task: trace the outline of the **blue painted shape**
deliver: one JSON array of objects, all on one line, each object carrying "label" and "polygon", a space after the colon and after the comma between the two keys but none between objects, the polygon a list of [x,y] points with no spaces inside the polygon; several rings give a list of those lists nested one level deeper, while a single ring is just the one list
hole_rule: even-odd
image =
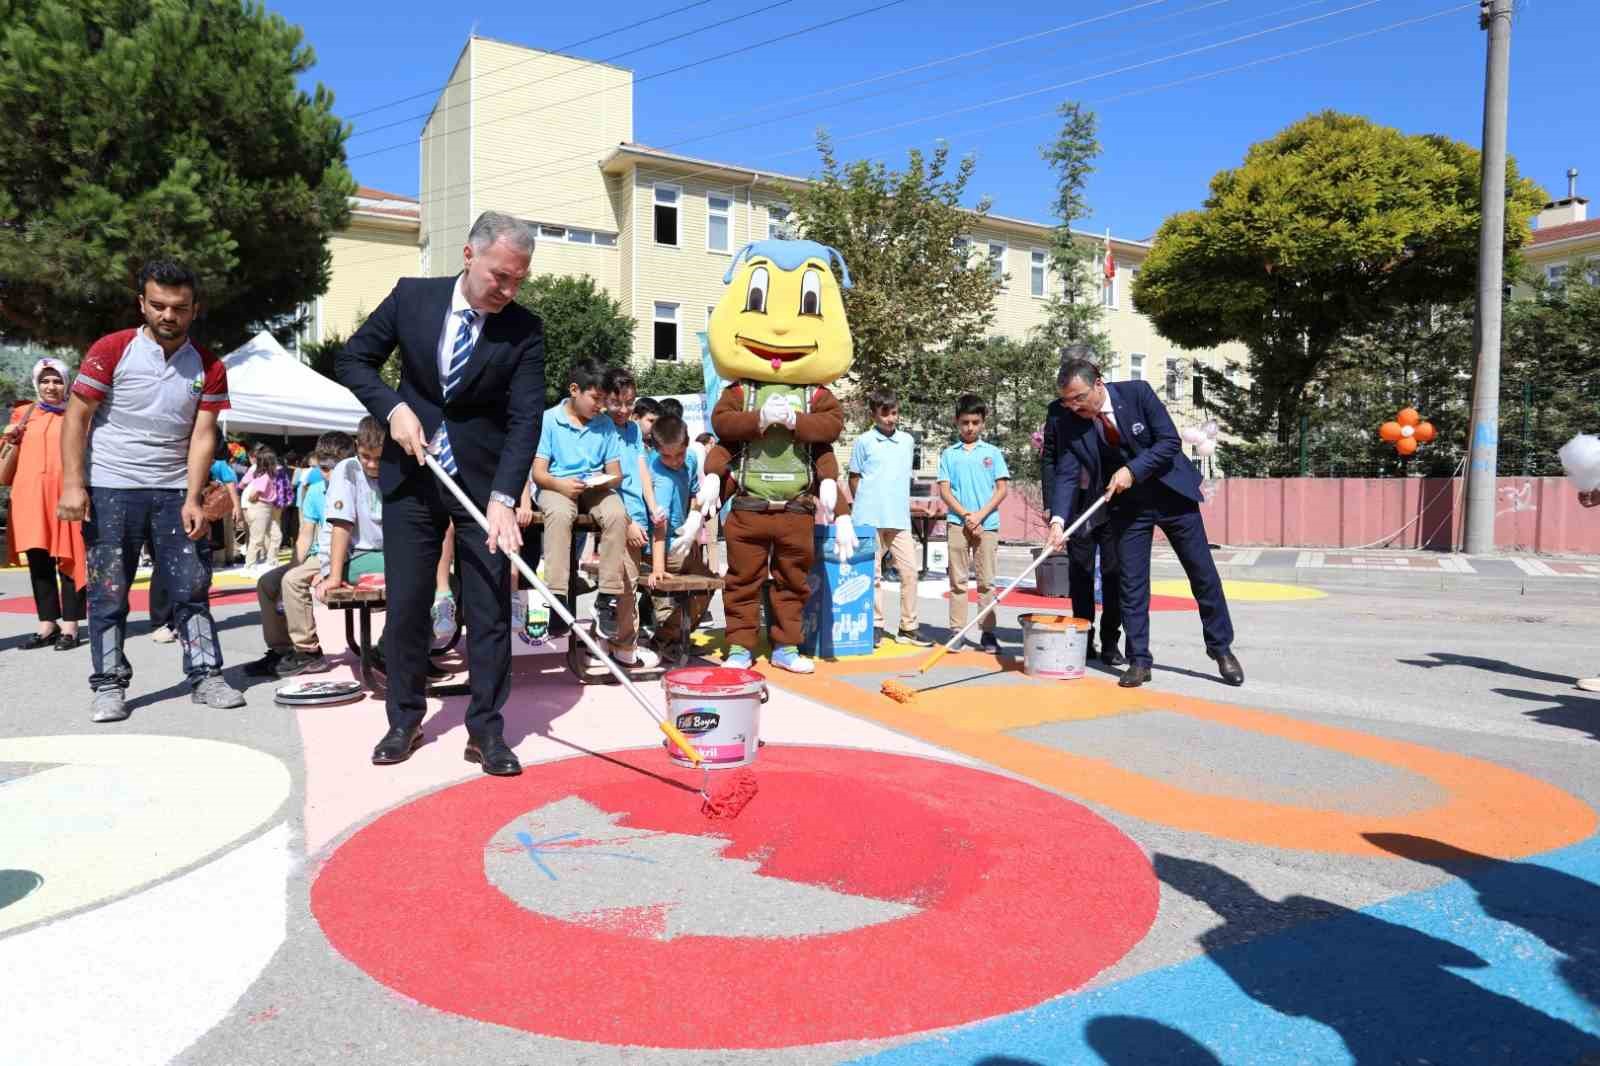
[{"label": "blue painted shape", "polygon": [[[1239,878],[1210,864],[1158,855],[1154,867],[1169,889],[1205,902],[1220,922],[1200,937],[1206,956],[1026,1010],[922,1039],[856,1061],[875,1064],[1134,1063],[1250,1064],[1431,1062],[1452,1064],[1571,1063],[1600,1051],[1600,836],[1527,862],[1492,861],[1410,838],[1373,836],[1375,844],[1452,872],[1458,879],[1434,889],[1408,895],[1357,911],[1310,897],[1266,900]],[[1282,929],[1238,944],[1256,928]]]}]

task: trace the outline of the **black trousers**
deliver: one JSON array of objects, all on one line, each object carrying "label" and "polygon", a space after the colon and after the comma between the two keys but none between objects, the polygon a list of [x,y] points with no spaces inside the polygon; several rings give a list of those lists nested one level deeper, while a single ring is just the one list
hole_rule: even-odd
[{"label": "black trousers", "polygon": [[1120,495],[1114,502],[1110,526],[1116,531],[1122,567],[1122,611],[1127,640],[1126,654],[1131,663],[1149,667],[1153,662],[1149,646],[1149,620],[1151,548],[1154,528],[1161,528],[1187,575],[1193,597],[1197,600],[1206,649],[1214,656],[1231,650],[1234,632],[1221,581],[1212,556],[1198,504],[1158,483]]},{"label": "black trousers", "polygon": [[504,553],[490,554],[483,531],[457,500],[429,474],[411,477],[383,501],[383,519],[387,612],[382,644],[388,670],[387,715],[390,728],[417,728],[424,718],[428,651],[432,638],[430,611],[435,593],[435,575],[448,523],[455,522],[455,563],[461,582],[461,618],[466,628],[470,694],[465,720],[469,735],[477,741],[504,735],[502,709],[509,695],[511,653],[509,619],[510,566]]},{"label": "black trousers", "polygon": [[1074,617],[1093,622],[1095,617],[1094,576],[1095,555],[1099,553],[1102,590],[1100,625],[1100,646],[1102,650],[1116,648],[1122,626],[1121,587],[1121,565],[1117,537],[1107,521],[1081,531],[1068,540],[1069,570],[1069,587]]},{"label": "black trousers", "polygon": [[85,596],[76,588],[70,575],[61,572],[54,558],[44,549],[27,549],[26,555],[37,614],[40,621],[49,622],[61,621],[80,622],[86,618]]}]

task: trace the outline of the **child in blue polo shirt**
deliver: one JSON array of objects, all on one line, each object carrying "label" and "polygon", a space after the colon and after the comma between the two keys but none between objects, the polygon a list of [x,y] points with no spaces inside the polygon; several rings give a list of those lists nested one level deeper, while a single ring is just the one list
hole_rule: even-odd
[{"label": "child in blue polo shirt", "polygon": [[[532,470],[532,481],[539,490],[538,504],[543,516],[546,583],[553,595],[565,600],[570,580],[570,550],[574,522],[579,513],[592,514],[599,526],[599,595],[595,607],[596,627],[609,642],[611,655],[623,665],[657,665],[656,656],[636,647],[637,619],[635,600],[638,566],[627,549],[628,516],[616,488],[622,478],[622,445],[612,419],[605,414],[605,368],[595,359],[576,360],[569,373],[567,398],[545,412]],[[558,617],[551,619],[550,637],[564,636],[567,628]]]},{"label": "child in blue polo shirt", "polygon": [[[651,494],[659,521],[651,523],[650,568],[649,584],[653,590],[666,575],[711,575],[695,528],[685,529],[700,479],[700,465],[689,447],[688,429],[682,418],[671,414],[660,416],[655,425],[656,449],[648,454],[647,469]],[[656,621],[655,645],[658,650],[676,649],[698,624],[709,600],[709,593],[689,596],[686,619],[679,619],[671,597],[658,593],[652,598]],[[682,538],[687,540],[676,552],[669,549],[669,545]]]},{"label": "child in blue polo shirt", "polygon": [[[950,587],[949,623],[953,635],[966,625],[968,614],[967,577],[975,568],[981,608],[992,602],[1000,521],[998,508],[1008,492],[1009,472],[1002,452],[994,445],[980,440],[988,410],[981,398],[970,393],[959,397],[956,418],[959,440],[942,452],[938,470],[939,491],[948,509],[947,538],[949,556],[948,569]],[[994,632],[995,617],[992,612],[982,620],[980,648],[993,653],[1000,649]]]},{"label": "child in blue polo shirt", "polygon": [[876,528],[877,544],[875,573],[877,616],[888,640],[886,598],[881,579],[883,554],[892,553],[900,582],[900,610],[897,641],[926,648],[932,644],[920,634],[917,606],[919,568],[910,521],[910,491],[915,444],[911,435],[898,430],[898,399],[894,392],[879,388],[870,393],[867,401],[874,418],[874,426],[855,440],[849,464],[849,483],[853,500],[852,511],[855,523]]}]

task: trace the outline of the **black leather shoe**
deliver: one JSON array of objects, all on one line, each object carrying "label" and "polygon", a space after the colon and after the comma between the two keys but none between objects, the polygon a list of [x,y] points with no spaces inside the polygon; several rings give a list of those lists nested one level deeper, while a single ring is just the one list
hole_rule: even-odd
[{"label": "black leather shoe", "polygon": [[54,626],[48,634],[36,634],[20,645],[20,650],[35,650],[46,647],[53,647],[61,637],[62,631],[59,626]]},{"label": "black leather shoe", "polygon": [[1210,656],[1217,662],[1220,675],[1223,681],[1232,686],[1241,686],[1245,679],[1244,673],[1238,660],[1230,651]]},{"label": "black leather shoe", "polygon": [[1128,667],[1121,677],[1118,683],[1120,687],[1134,688],[1149,683],[1152,679],[1150,667],[1136,664]]},{"label": "black leather shoe", "polygon": [[515,754],[501,737],[493,737],[481,741],[470,738],[464,752],[464,760],[480,764],[484,773],[496,776],[513,776],[520,775],[522,771],[520,762]]},{"label": "black leather shoe", "polygon": [[1126,666],[1128,661],[1114,645],[1103,648],[1099,658],[1102,665],[1112,668]]},{"label": "black leather shoe", "polygon": [[372,761],[374,765],[389,765],[401,763],[408,760],[416,749],[421,745],[423,738],[420,728],[405,728],[397,727],[390,730],[373,750]]}]

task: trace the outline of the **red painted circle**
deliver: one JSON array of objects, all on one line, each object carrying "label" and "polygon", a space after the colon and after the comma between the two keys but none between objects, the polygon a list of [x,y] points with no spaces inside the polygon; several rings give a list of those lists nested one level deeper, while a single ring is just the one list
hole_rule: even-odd
[{"label": "red painted circle", "polygon": [[[226,588],[213,586],[208,597],[210,604],[217,607],[245,603],[257,603],[257,594],[254,588]],[[35,614],[37,609],[32,597],[13,597],[0,600],[0,613],[21,614]],[[129,591],[129,608],[131,612],[143,613],[149,610],[149,588],[138,588]]]},{"label": "red painted circle", "polygon": [[[696,798],[639,770],[697,784],[699,774],[676,772],[650,751],[540,765],[514,781],[478,779],[420,798],[361,829],[328,860],[311,889],[311,908],[334,947],[381,983],[431,1007],[544,1035],[606,1044],[688,1048],[782,1047],[895,1036],[966,1023],[1022,1009],[1082,985],[1140,941],[1156,914],[1157,886],[1147,858],[1124,833],[1078,804],[1014,779],[927,759],[852,750],[785,746],[765,749],[756,766],[761,791],[734,822],[707,822]],[[524,909],[487,880],[484,851],[496,833],[520,815],[571,795],[625,816],[619,824],[659,832],[728,838],[723,857],[760,862],[760,874],[918,906],[916,914],[841,933],[783,938],[692,936],[653,940],[651,921],[563,921]]]}]

